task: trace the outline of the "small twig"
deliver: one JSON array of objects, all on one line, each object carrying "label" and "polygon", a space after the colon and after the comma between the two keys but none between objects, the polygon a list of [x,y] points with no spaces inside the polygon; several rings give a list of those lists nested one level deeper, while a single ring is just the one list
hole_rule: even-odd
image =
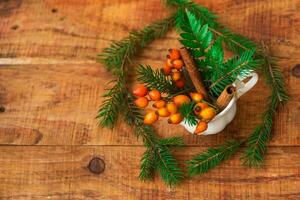
[{"label": "small twig", "polygon": [[[233,43],[242,48],[245,50],[249,50],[249,49],[239,43],[234,40],[230,38],[226,37],[227,38]],[[213,28],[209,27],[208,29],[215,33],[216,34],[220,36],[224,37],[226,36],[222,33]]]},{"label": "small twig", "polygon": [[[268,67],[269,72],[272,79],[272,81],[274,86],[277,87],[277,83],[276,83],[273,70],[268,58],[269,56],[268,54],[270,53],[268,52],[269,50],[268,46],[265,45],[264,41],[261,42],[264,52],[264,59]],[[276,93],[280,102],[282,102],[283,101],[281,97],[277,91]],[[266,53],[267,55],[267,56],[265,55]]]},{"label": "small twig", "polygon": [[221,77],[218,79],[212,84],[211,84],[209,88],[211,89],[213,87],[218,83],[231,75],[231,74],[239,69],[245,65],[249,64],[247,63],[249,62],[245,62],[239,65],[239,66],[235,68],[231,71],[226,74],[224,75],[226,76]]}]

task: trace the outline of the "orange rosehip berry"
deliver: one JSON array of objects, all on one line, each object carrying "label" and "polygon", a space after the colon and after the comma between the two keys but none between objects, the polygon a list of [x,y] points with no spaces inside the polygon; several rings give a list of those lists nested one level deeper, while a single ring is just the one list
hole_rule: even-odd
[{"label": "orange rosehip berry", "polygon": [[176,114],[171,114],[168,120],[168,123],[171,124],[179,124],[183,119],[183,118],[180,113],[174,113]]},{"label": "orange rosehip berry", "polygon": [[209,107],[204,109],[200,112],[199,116],[204,120],[210,121],[211,120],[216,116],[216,111],[211,107]]},{"label": "orange rosehip berry", "polygon": [[172,65],[175,69],[179,70],[182,69],[182,68],[184,65],[183,61],[179,59],[175,60],[172,61]]},{"label": "orange rosehip berry", "polygon": [[180,89],[184,88],[185,84],[185,80],[183,79],[181,79],[175,82],[176,87]]},{"label": "orange rosehip berry", "polygon": [[167,103],[166,107],[168,111],[172,114],[173,114],[177,113],[178,109],[174,102],[170,102],[168,103]]},{"label": "orange rosehip berry", "polygon": [[201,102],[197,103],[194,107],[194,113],[197,115],[199,115],[202,110],[209,107],[206,103]]},{"label": "orange rosehip berry", "polygon": [[161,93],[156,89],[154,89],[150,91],[149,94],[151,100],[156,101],[160,100],[161,98]]},{"label": "orange rosehip berry", "polygon": [[206,130],[207,130],[208,126],[207,122],[201,121],[197,124],[195,131],[194,130],[194,134],[199,135]]},{"label": "orange rosehip berry", "polygon": [[169,57],[166,62],[165,66],[171,67],[172,69],[173,66],[172,61]]},{"label": "orange rosehip berry", "polygon": [[143,86],[145,85],[140,84],[138,85],[136,85],[133,90],[133,94],[136,96],[141,97],[143,97],[147,95],[148,91],[147,87]]},{"label": "orange rosehip berry", "polygon": [[184,95],[178,95],[174,97],[173,100],[173,101],[177,107],[179,107],[185,103],[189,103],[190,102],[190,98],[188,96]]},{"label": "orange rosehip berry", "polygon": [[170,116],[170,112],[167,110],[168,109],[164,107],[159,109],[156,111],[156,115],[157,114],[161,117],[166,117]]},{"label": "orange rosehip berry", "polygon": [[175,60],[180,58],[181,57],[180,52],[178,49],[169,49],[169,55],[170,59]]},{"label": "orange rosehip berry", "polygon": [[165,75],[170,75],[172,71],[172,67],[167,65],[162,69]]},{"label": "orange rosehip berry", "polygon": [[196,92],[192,92],[191,91],[190,96],[193,101],[198,103],[199,102],[203,100],[204,96],[201,94]]},{"label": "orange rosehip berry", "polygon": [[158,116],[155,111],[151,111],[147,113],[144,117],[144,124],[150,125],[152,124],[158,120]]},{"label": "orange rosehip berry", "polygon": [[137,98],[134,102],[136,106],[140,108],[144,108],[147,107],[148,103],[148,99],[145,97],[141,97]]},{"label": "orange rosehip berry", "polygon": [[158,100],[160,101],[156,101],[153,105],[153,107],[158,109],[161,108],[165,107],[166,103],[164,100]]},{"label": "orange rosehip berry", "polygon": [[172,80],[176,82],[176,81],[180,80],[182,76],[181,72],[175,71],[177,72],[173,72],[171,78],[172,76]]}]

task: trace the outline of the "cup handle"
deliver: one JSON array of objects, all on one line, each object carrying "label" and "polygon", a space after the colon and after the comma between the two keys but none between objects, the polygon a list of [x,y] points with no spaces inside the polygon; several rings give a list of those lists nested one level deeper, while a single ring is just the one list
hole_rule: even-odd
[{"label": "cup handle", "polygon": [[[251,72],[248,76],[238,77],[238,79],[235,83],[237,88],[237,93],[236,97],[239,98],[246,93],[255,86],[258,80],[258,74],[254,72]],[[251,77],[251,79],[247,82],[245,83],[242,81],[249,77]]]}]

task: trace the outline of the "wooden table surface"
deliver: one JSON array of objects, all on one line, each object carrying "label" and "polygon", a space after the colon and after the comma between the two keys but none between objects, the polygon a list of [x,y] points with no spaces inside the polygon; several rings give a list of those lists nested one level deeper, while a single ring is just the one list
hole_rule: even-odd
[{"label": "wooden table surface", "polygon": [[[281,110],[275,120],[274,137],[269,145],[265,166],[261,169],[251,169],[241,166],[240,158],[241,152],[215,169],[202,176],[186,180],[176,188],[167,188],[157,176],[153,182],[140,182],[138,178],[140,159],[145,149],[140,141],[132,134],[131,128],[120,122],[114,130],[98,128],[95,118],[107,82],[113,78],[96,59],[96,55],[113,41],[123,38],[131,30],[136,30],[155,20],[165,18],[169,14],[159,0],[4,0],[0,0],[0,104],[6,111],[0,114],[0,199],[22,200],[27,199],[110,199],[116,200],[131,199],[173,199],[225,200],[234,199],[243,200],[274,199],[300,199],[300,78],[291,72],[300,62],[300,0],[198,0],[197,2],[208,7],[220,16],[220,21],[237,32],[245,35],[258,42],[262,40],[269,44],[273,54],[279,61],[291,98],[286,108]],[[161,137],[174,136],[183,136],[187,147],[173,151],[181,164],[193,155],[204,151],[207,147],[221,144],[228,138],[246,138],[260,121],[260,115],[265,107],[269,91],[261,78],[259,84],[238,102],[238,113],[232,124],[216,136],[198,137],[191,136],[181,127],[168,126],[164,120],[155,125]],[[172,31],[163,39],[153,42],[135,62],[161,67],[168,48],[179,46],[176,33]],[[106,163],[103,173],[95,174],[88,171],[88,164],[95,156],[100,158]]]}]

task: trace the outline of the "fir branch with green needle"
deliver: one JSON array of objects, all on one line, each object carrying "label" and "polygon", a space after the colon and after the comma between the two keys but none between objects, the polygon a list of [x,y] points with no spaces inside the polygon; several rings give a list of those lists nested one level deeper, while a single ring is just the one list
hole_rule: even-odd
[{"label": "fir branch with green needle", "polygon": [[148,148],[145,152],[141,160],[141,170],[139,176],[140,180],[144,181],[148,180],[152,180],[154,175],[155,165],[155,154],[153,150]]},{"label": "fir branch with green needle", "polygon": [[149,43],[155,39],[159,38],[165,35],[168,30],[174,25],[174,16],[170,17],[147,26],[139,32],[131,32],[129,36],[118,42],[112,43],[110,47],[106,48],[99,56],[99,61],[103,63],[108,70],[118,77],[115,85],[106,93],[109,95],[104,95],[105,99],[99,110],[97,117],[100,125],[111,128],[116,123],[118,112],[123,105],[117,101],[122,95],[127,93],[127,90],[125,86],[126,78],[125,74],[128,65],[130,65],[131,58],[133,57],[138,50],[144,47]]},{"label": "fir branch with green needle", "polygon": [[123,86],[121,82],[118,82],[115,86],[106,92],[103,96],[105,99],[102,103],[97,116],[96,118],[99,119],[99,124],[103,127],[113,128],[116,122],[118,117],[119,111],[122,105],[119,103],[123,101],[122,100],[124,96],[124,90]]},{"label": "fir branch with green needle", "polygon": [[[143,124],[142,116],[139,112],[139,110],[133,103],[133,97],[129,94],[128,98],[124,102],[126,106],[124,110],[125,114],[124,120],[132,127],[135,129],[135,133],[138,137],[142,137],[143,141],[147,148],[147,150],[142,160],[141,167],[140,177],[143,179],[148,179],[152,174],[150,169],[154,168],[154,169],[158,170],[160,175],[165,183],[171,186],[178,184],[184,178],[183,173],[178,164],[176,160],[170,152],[168,146],[173,146],[169,144],[174,141],[173,145],[178,146],[177,144],[182,142],[179,138],[161,139],[157,138],[154,129],[150,126]],[[148,166],[152,163],[152,167]],[[151,160],[148,159],[154,159],[154,162]],[[150,155],[151,150],[151,157]]]},{"label": "fir branch with green needle", "polygon": [[266,78],[266,82],[270,87],[274,93],[276,93],[277,98],[281,105],[282,105],[288,101],[289,97],[282,74],[279,69],[277,63],[276,59],[271,57],[269,54],[269,50],[267,46],[263,43],[262,44],[263,51],[262,56],[263,61],[264,59],[264,65],[262,69],[263,73],[264,73]]},{"label": "fir branch with green needle", "polygon": [[167,146],[161,146],[156,153],[157,153],[156,168],[159,171],[160,175],[162,178],[168,185],[173,186],[177,185],[178,183],[184,179],[183,173],[177,163],[175,159],[172,155],[170,151]]},{"label": "fir branch with green needle", "polygon": [[210,30],[214,35],[222,37],[228,49],[239,54],[246,50],[257,49],[257,44],[246,37],[238,34],[233,33],[232,31],[217,21],[217,16],[211,12],[205,7],[195,3],[189,0],[165,0],[167,6],[177,7],[176,15],[175,19],[177,27],[180,27],[186,23],[185,12],[187,8],[191,13],[195,15],[197,19],[201,20],[201,22],[208,25]]},{"label": "fir branch with green needle", "polygon": [[[263,164],[263,155],[265,154],[267,142],[270,140],[271,128],[273,122],[273,118],[274,112],[279,104],[283,104],[287,101],[288,97],[283,79],[281,74],[277,67],[277,64],[270,56],[266,51],[264,44],[262,49],[256,44],[252,41],[245,37],[237,34],[235,34],[228,29],[224,28],[224,26],[216,22],[212,22],[216,19],[210,18],[211,14],[207,14],[207,12],[203,12],[199,9],[196,8],[191,12],[196,15],[198,19],[202,20],[209,25],[209,30],[213,32],[216,35],[222,37],[228,49],[238,54],[238,55],[242,55],[246,51],[252,51],[256,49],[256,53],[255,57],[260,60],[263,64],[261,68],[272,91],[272,94],[269,99],[270,102],[268,106],[269,106],[265,113],[263,123],[257,127],[253,133],[248,140],[248,146],[243,157],[244,164],[250,166],[257,166]],[[176,21],[179,25],[184,23],[185,18],[184,15],[184,10],[188,7],[181,4],[177,11]],[[180,2],[180,0],[168,0],[171,2]],[[219,93],[220,91],[216,90],[215,93]],[[226,85],[225,83],[221,88]],[[279,103],[275,100],[277,99]]]},{"label": "fir branch with green needle", "polygon": [[117,75],[122,71],[122,67],[124,62],[126,63],[130,63],[130,58],[139,51],[138,50],[143,48],[152,41],[165,35],[167,31],[174,26],[174,15],[170,17],[160,21],[155,22],[141,30],[137,32],[135,31],[130,33],[129,36],[118,42],[112,43],[110,47],[104,49],[102,53],[98,55],[99,57],[98,61],[104,64],[107,69]]},{"label": "fir branch with green needle", "polygon": [[[203,61],[210,69],[209,71],[203,73],[205,80],[211,81],[205,85],[209,85],[210,93],[216,98],[218,97],[227,85],[231,84],[235,81],[238,76],[248,75],[250,71],[255,69],[259,66],[260,62],[259,60],[253,58],[255,51],[253,50],[244,51],[239,57],[234,57],[230,59],[224,63],[224,54],[222,46],[223,37],[215,38],[213,43],[213,35],[209,28],[208,24],[202,25],[200,20],[193,14],[190,11],[186,10],[186,16],[187,20],[185,24],[189,24],[189,26],[184,25],[182,29],[183,33],[182,32],[181,37],[185,37],[185,39],[181,40],[182,44],[192,49],[197,52],[204,52],[204,57]],[[189,38],[188,36],[182,34],[189,34]]]},{"label": "fir branch with green needle", "polygon": [[[104,50],[99,59],[117,78],[115,85],[109,90],[105,96],[105,100],[100,108],[98,116],[99,121],[102,126],[113,127],[117,119],[118,114],[122,114],[127,123],[133,128],[136,135],[142,139],[147,149],[141,162],[141,170],[140,179],[147,180],[153,176],[155,169],[159,172],[164,182],[170,185],[175,185],[183,179],[183,174],[176,161],[170,152],[168,146],[176,146],[180,141],[176,139],[159,139],[156,135],[154,129],[150,126],[143,125],[142,115],[132,102],[133,101],[127,89],[127,74],[133,56],[153,40],[162,36],[176,23],[183,31],[181,36],[185,44],[190,47],[190,51],[195,58],[204,57],[208,59],[195,61],[202,64],[199,67],[205,78],[213,76],[207,71],[215,67],[220,68],[224,67],[231,62],[237,64],[245,51],[250,52],[257,49],[255,56],[258,60],[262,59],[264,64],[262,69],[272,90],[269,103],[264,115],[262,124],[258,126],[249,139],[247,148],[243,158],[246,165],[252,166],[260,165],[263,161],[263,157],[266,151],[266,145],[271,137],[271,130],[274,115],[279,104],[286,102],[287,96],[282,77],[273,60],[269,59],[270,56],[259,49],[255,43],[245,37],[235,34],[216,21],[216,16],[207,9],[188,0],[166,0],[167,4],[178,8],[175,14],[169,18],[150,25],[138,32],[133,32],[126,38],[120,42],[116,42],[110,47]],[[203,159],[203,166],[201,163],[194,168],[196,174],[203,173],[219,164],[224,160],[230,157],[240,145],[234,145],[230,148],[228,142],[224,146],[205,152],[206,157],[198,157]],[[231,59],[227,62],[222,61],[220,44],[218,44],[218,38],[224,42],[228,48],[240,56]],[[194,23],[190,23],[186,11],[187,10],[199,21]],[[223,78],[220,82],[216,77],[216,89],[218,84],[222,87]],[[226,79],[237,71],[235,71],[227,73]],[[116,104],[118,99],[124,100]],[[207,155],[216,155],[211,158]],[[205,36],[202,41],[198,39]],[[214,83],[206,83],[207,86]],[[218,93],[217,88],[214,93]],[[194,165],[190,164],[191,169]]]},{"label": "fir branch with green needle", "polygon": [[207,151],[196,156],[188,162],[188,172],[189,176],[193,176],[198,175],[205,173],[209,170],[216,167],[217,166],[223,161],[228,159],[237,152],[237,151],[241,144],[240,142],[234,140],[230,140],[230,141],[225,142],[225,144],[219,147],[215,148],[208,148],[208,150]]},{"label": "fir branch with green needle", "polygon": [[184,119],[184,122],[190,125],[190,126],[194,126],[197,125],[198,121],[198,119],[196,115],[194,113],[194,109],[195,103],[191,102],[189,103],[184,103],[179,109],[180,114],[181,114]]},{"label": "fir branch with green needle", "polygon": [[[283,104],[287,101],[288,97],[282,76],[277,67],[277,63],[267,54],[265,47],[261,50],[259,46],[252,41],[245,37],[234,33],[219,23],[215,21],[215,15],[207,10],[203,12],[202,8],[187,0],[167,0],[167,5],[177,6],[176,22],[177,26],[181,26],[186,23],[185,9],[189,9],[195,16],[203,22],[209,24],[209,30],[217,36],[222,37],[228,49],[240,55],[245,51],[257,50],[255,57],[263,61],[262,70],[272,91],[270,98],[269,108],[267,110],[262,125],[258,126],[250,137],[248,142],[250,146],[246,150],[244,157],[244,164],[251,166],[256,166],[262,163],[263,159],[263,154],[266,148],[266,144],[270,138],[269,128],[270,130],[272,120],[270,116],[276,114],[271,110],[276,110],[278,104]],[[259,151],[258,145],[253,145],[253,140],[255,144],[262,144]],[[254,152],[258,152],[256,158]],[[187,38],[191,35],[186,34]],[[219,91],[215,91],[215,93],[219,93]],[[275,100],[279,100],[279,103]],[[187,30],[185,26],[185,30]]]},{"label": "fir branch with green needle", "polygon": [[131,33],[128,37],[121,41],[112,44],[112,46],[104,50],[104,52],[100,57],[102,62],[106,65],[107,69],[113,72],[118,78],[115,85],[104,95],[105,99],[99,111],[98,118],[102,126],[113,127],[117,119],[117,114],[122,114],[126,123],[134,128],[134,132],[137,137],[142,138],[147,150],[141,162],[141,167],[140,178],[143,180],[149,180],[153,175],[154,169],[167,174],[161,174],[163,181],[170,185],[174,185],[180,182],[183,178],[183,174],[177,163],[175,158],[170,154],[167,143],[173,141],[179,143],[179,139],[171,139],[168,141],[165,139],[161,140],[157,137],[153,128],[143,123],[143,117],[138,108],[133,104],[134,98],[127,89],[127,73],[131,64],[130,59],[139,51],[137,50],[144,47],[153,40],[164,35],[174,23],[174,17],[171,17],[164,20],[152,24],[140,31]]},{"label": "fir branch with green needle", "polygon": [[248,51],[244,51],[240,56],[241,57],[232,57],[234,58],[228,60],[226,63],[218,65],[220,67],[212,67],[213,72],[209,78],[211,81],[210,89],[214,96],[218,97],[224,89],[224,88],[230,84],[231,84],[236,80],[238,76],[245,76],[249,75],[252,70],[258,69],[258,68],[262,62],[259,60],[253,58],[254,53],[253,49]]},{"label": "fir branch with green needle", "polygon": [[276,110],[278,106],[283,104],[288,101],[288,97],[282,75],[278,69],[276,61],[267,54],[266,46],[263,44],[265,51],[263,58],[265,62],[264,61],[264,66],[262,70],[265,75],[266,79],[266,83],[271,86],[272,93],[269,98],[269,102],[266,110],[263,116],[263,120],[262,124],[257,127],[248,139],[247,144],[247,148],[242,156],[243,164],[252,167],[258,167],[262,165],[264,161],[264,156],[267,150],[267,144],[270,140],[272,136],[272,128],[274,116],[276,115]]},{"label": "fir branch with green needle", "polygon": [[250,135],[247,141],[247,147],[242,157],[243,163],[245,165],[251,167],[257,167],[262,165],[264,161],[264,155],[266,152],[267,148],[267,144],[271,138],[271,133],[273,124],[273,120],[274,116],[276,113],[276,108],[278,104],[279,103],[275,93],[273,92],[269,100],[269,103],[266,111],[265,112],[263,116],[263,122],[261,125],[257,126],[253,133]]},{"label": "fir branch with green needle", "polygon": [[142,65],[138,68],[137,73],[138,71],[138,76],[137,80],[146,84],[146,86],[151,88],[152,89],[156,89],[164,93],[173,93],[177,91],[176,86],[172,83],[171,79],[166,76],[161,70],[157,69],[155,70],[153,69],[149,66],[142,66]]},{"label": "fir branch with green needle", "polygon": [[184,142],[182,137],[169,137],[171,138],[166,138],[160,139],[159,143],[164,146],[171,146],[180,147],[184,145]]}]

